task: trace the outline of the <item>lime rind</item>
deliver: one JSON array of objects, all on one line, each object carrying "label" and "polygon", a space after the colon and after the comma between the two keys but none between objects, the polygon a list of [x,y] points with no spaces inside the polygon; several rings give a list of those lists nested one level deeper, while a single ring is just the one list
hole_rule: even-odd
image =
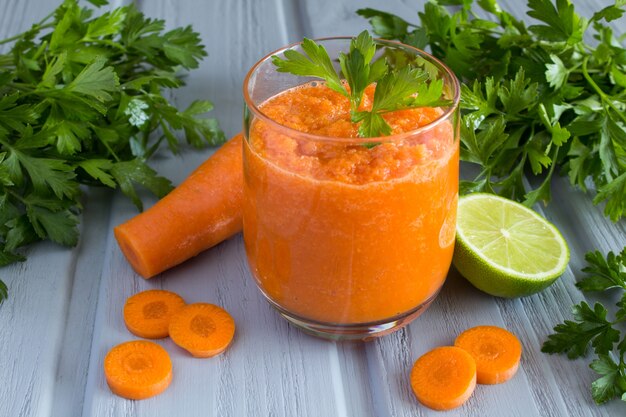
[{"label": "lime rind", "polygon": [[[457,226],[457,235],[453,263],[458,271],[476,287],[490,294],[505,297],[515,297],[533,294],[552,284],[565,270],[569,261],[569,250],[564,239],[556,227],[532,210],[520,204],[504,198],[490,194],[477,193],[462,197],[459,201],[459,220]],[[466,224],[470,221],[471,227]]]},{"label": "lime rind", "polygon": [[[554,237],[553,242],[557,243],[561,256],[552,269],[548,270],[543,270],[537,273],[525,273],[520,271],[492,261],[492,257],[484,256],[485,252],[485,248],[480,248],[472,243],[465,234],[463,230],[458,228],[457,233],[458,238],[464,242],[471,251],[484,255],[480,257],[493,267],[501,270],[501,271],[511,275],[530,279],[535,278],[542,278],[546,276],[558,273],[562,273],[568,262],[569,258],[569,251],[566,242],[556,227],[549,223],[541,216],[532,210],[520,204],[493,195],[487,194],[488,196],[506,201],[507,204],[515,205],[517,209],[524,211],[538,221],[545,229],[550,231]],[[523,240],[516,238],[522,234],[530,234],[525,231],[518,231],[513,237],[519,243]],[[504,240],[498,235],[495,239],[491,240],[489,244],[494,246],[498,244],[498,240]],[[536,242],[524,241],[521,245],[534,245]],[[462,199],[470,198],[475,195],[471,195]],[[485,233],[494,234],[490,231]],[[538,252],[540,248],[533,252]]]}]

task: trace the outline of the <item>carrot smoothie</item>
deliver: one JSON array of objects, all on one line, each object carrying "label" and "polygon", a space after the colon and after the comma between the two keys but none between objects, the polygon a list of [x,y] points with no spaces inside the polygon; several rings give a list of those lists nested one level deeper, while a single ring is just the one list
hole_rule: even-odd
[{"label": "carrot smoothie", "polygon": [[[436,107],[417,108],[387,113],[383,116],[392,129],[391,136],[371,139],[357,138],[358,126],[351,122],[349,101],[319,81],[288,89],[267,99],[257,106],[261,115],[250,122],[244,145],[244,238],[249,264],[260,288],[274,304],[303,320],[342,325],[388,321],[417,310],[431,301],[442,286],[450,265],[454,246],[459,166],[459,143],[454,122],[442,116],[445,110]],[[366,89],[361,107],[371,107],[375,86],[371,85]]]}]

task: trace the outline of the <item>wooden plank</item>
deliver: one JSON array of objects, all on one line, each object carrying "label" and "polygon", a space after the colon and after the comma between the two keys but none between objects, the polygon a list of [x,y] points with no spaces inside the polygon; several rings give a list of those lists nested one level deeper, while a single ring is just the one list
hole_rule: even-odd
[{"label": "wooden plank", "polygon": [[[66,316],[62,318],[63,330],[60,336],[63,346],[56,362],[54,383],[47,388],[54,394],[50,415],[69,416],[79,416],[82,409],[84,398],[84,388],[86,384],[95,313],[97,304],[105,252],[103,240],[109,220],[113,191],[106,189],[89,190],[82,222],[82,243],[75,251],[76,262],[71,277],[71,283]],[[48,318],[52,322],[58,318]]]}]

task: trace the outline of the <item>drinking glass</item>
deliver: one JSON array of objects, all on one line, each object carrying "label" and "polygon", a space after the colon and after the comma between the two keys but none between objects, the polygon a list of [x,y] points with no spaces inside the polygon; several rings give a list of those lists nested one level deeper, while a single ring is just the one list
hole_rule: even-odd
[{"label": "drinking glass", "polygon": [[[336,137],[332,128],[323,134],[309,133],[293,124],[294,117],[310,126],[332,119],[338,111],[331,100],[322,99],[303,105],[296,89],[325,88],[322,80],[278,72],[271,59],[275,55],[282,57],[287,50],[303,51],[300,43],[270,53],[252,67],[244,80],[244,187],[243,232],[248,263],[257,285],[270,304],[292,323],[310,333],[333,339],[366,339],[388,333],[410,322],[428,307],[441,289],[450,267],[454,244],[458,195],[459,155],[459,84],[453,73],[437,59],[418,49],[392,41],[376,40],[377,50],[374,59],[386,59],[390,66],[401,67],[407,65],[419,67],[443,80],[445,97],[452,103],[447,107],[423,109],[423,114],[430,118],[428,123],[405,133],[374,138]],[[351,38],[328,38],[317,40],[334,57],[349,50]],[[287,92],[296,93],[279,106],[270,106]],[[333,61],[338,74],[340,63]]]}]

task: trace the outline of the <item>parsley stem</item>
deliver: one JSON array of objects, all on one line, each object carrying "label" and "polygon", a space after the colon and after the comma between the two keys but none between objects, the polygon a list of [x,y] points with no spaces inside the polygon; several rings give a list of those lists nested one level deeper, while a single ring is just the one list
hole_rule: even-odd
[{"label": "parsley stem", "polygon": [[3,187],[5,192],[8,194],[9,194],[19,201],[25,205],[27,205],[27,203],[25,199],[20,195],[9,188],[5,187]]},{"label": "parsley stem", "polygon": [[0,41],[0,45],[11,42],[12,41],[22,38],[23,34],[20,33],[20,34],[1,40]]},{"label": "parsley stem", "polygon": [[110,154],[116,161],[116,162],[120,162],[121,161],[120,159],[107,142],[106,140],[101,139],[100,142],[104,144],[105,148],[106,147]]},{"label": "parsley stem", "polygon": [[[51,13],[43,19],[38,23],[34,25],[28,32],[36,30],[39,31],[43,29],[52,28],[56,26],[52,23],[46,24],[42,24],[47,20],[55,14]],[[4,44],[23,38],[26,32],[20,33],[14,36],[1,40],[0,41],[0,45]]]},{"label": "parsley stem", "polygon": [[118,49],[123,52],[126,52],[126,48],[122,45],[116,42],[106,39],[99,39],[83,38],[82,42],[88,42],[92,43],[105,45]]},{"label": "parsley stem", "polygon": [[[598,69],[591,69],[586,72],[589,74],[594,74],[601,73],[602,71]],[[577,69],[573,69],[568,71],[570,73],[582,74],[585,73],[581,70]]]},{"label": "parsley stem", "polygon": [[610,98],[595,82],[590,75],[587,69],[587,65],[589,58],[588,56],[583,59],[582,65],[582,71],[583,75],[592,88],[593,88],[604,102],[612,109],[613,109],[623,122],[626,124],[626,117],[621,110],[618,109]]}]

